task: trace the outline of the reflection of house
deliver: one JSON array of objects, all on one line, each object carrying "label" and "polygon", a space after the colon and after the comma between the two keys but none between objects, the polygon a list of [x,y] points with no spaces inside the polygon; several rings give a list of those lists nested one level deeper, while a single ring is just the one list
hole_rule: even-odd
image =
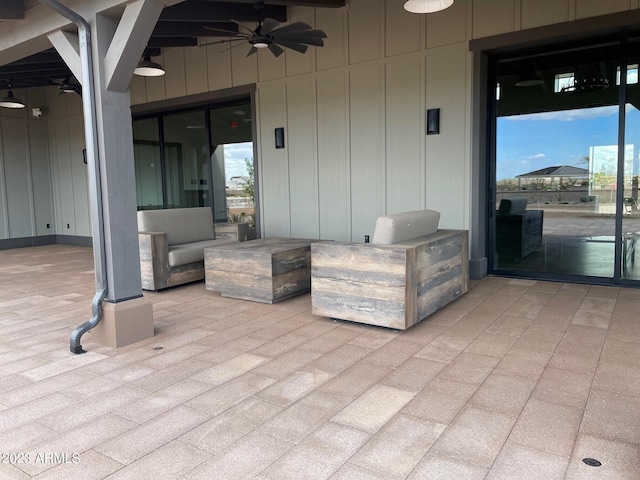
[{"label": "reflection of house", "polygon": [[563,166],[552,166],[515,176],[518,180],[518,188],[520,188],[522,179],[526,179],[526,183],[545,183],[551,190],[555,186],[559,186],[569,182],[573,184],[578,184],[589,179],[589,170],[582,168],[565,165]]},{"label": "reflection of house", "polygon": [[232,176],[226,183],[226,187],[227,191],[243,191],[248,184],[248,178],[241,176]]}]

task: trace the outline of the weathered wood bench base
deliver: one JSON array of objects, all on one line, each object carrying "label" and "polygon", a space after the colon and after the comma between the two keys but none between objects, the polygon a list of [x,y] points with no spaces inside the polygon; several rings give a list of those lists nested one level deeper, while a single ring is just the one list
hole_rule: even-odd
[{"label": "weathered wood bench base", "polygon": [[312,243],[311,248],[311,286],[312,314],[402,330],[412,326],[466,292],[468,288],[468,232],[464,230],[440,230],[436,233],[397,244],[384,245],[331,242]]}]

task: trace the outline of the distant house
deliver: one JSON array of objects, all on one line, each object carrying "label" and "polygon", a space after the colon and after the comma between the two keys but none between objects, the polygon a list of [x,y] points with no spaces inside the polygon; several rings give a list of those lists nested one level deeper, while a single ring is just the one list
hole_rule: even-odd
[{"label": "distant house", "polygon": [[243,191],[248,184],[248,178],[241,176],[232,176],[226,183],[226,191]]},{"label": "distant house", "polygon": [[519,188],[522,179],[540,181],[548,184],[552,189],[554,185],[561,185],[565,183],[565,179],[575,182],[576,180],[589,178],[589,170],[583,168],[565,165],[563,166],[552,166],[515,176],[518,180],[518,186]]}]

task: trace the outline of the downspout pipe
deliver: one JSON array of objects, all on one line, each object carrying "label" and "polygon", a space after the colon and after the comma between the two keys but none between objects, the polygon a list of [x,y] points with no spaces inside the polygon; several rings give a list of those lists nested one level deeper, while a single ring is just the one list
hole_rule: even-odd
[{"label": "downspout pipe", "polygon": [[39,0],[40,3],[48,6],[55,11],[77,25],[78,29],[80,54],[82,74],[82,98],[89,179],[90,193],[90,205],[96,289],[96,293],[92,302],[92,316],[88,321],[75,328],[70,337],[70,351],[75,354],[86,353],[81,344],[81,337],[87,332],[97,326],[102,319],[103,313],[102,305],[107,293],[107,280],[101,180],[99,158],[96,107],[96,101],[91,41],[91,31],[89,23],[81,16],[56,0]]}]

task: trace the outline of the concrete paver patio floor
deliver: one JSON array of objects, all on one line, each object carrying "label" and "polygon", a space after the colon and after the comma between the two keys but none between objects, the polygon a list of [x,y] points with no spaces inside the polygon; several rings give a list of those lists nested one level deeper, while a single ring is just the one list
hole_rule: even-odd
[{"label": "concrete paver patio floor", "polygon": [[[153,303],[156,337],[116,350],[92,343],[90,333],[83,336],[84,355],[71,355],[68,343],[71,330],[88,319],[95,285],[90,248],[49,246],[0,251],[0,478],[5,479],[306,479],[530,479],[541,480],[640,479],[640,290],[489,277],[474,283],[467,294],[405,333],[312,316],[309,293],[271,306],[221,297],[200,283],[144,295]],[[602,462],[597,468],[582,461],[586,456]]]}]

